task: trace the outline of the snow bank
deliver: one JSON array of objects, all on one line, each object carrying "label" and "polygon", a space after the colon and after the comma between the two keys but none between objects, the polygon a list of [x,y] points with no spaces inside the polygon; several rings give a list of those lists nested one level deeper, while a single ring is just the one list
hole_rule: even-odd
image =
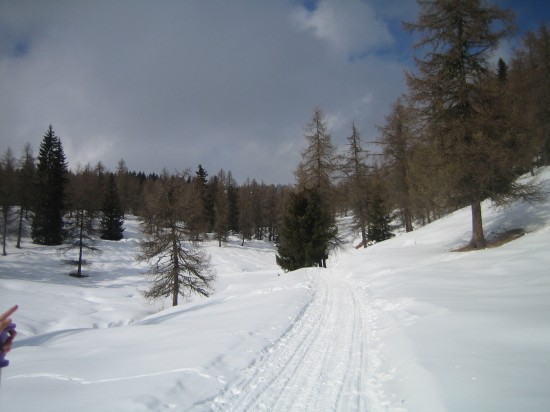
[{"label": "snow bank", "polygon": [[9,255],[0,261],[0,296],[4,306],[17,302],[21,307],[14,316],[19,334],[13,350],[8,356],[12,364],[4,370],[0,396],[1,405],[12,405],[8,410],[27,411],[139,411],[206,408],[223,388],[254,361],[255,357],[282,335],[311,298],[307,276],[283,276],[275,263],[273,246],[265,242],[251,242],[241,247],[237,240],[220,249],[212,243],[208,247],[218,274],[217,292],[209,298],[198,298],[174,308],[169,306],[169,300],[149,305],[138,292],[147,286],[143,271],[134,261],[138,236],[137,223],[134,219],[126,222],[126,239],[121,242],[101,242],[102,255],[93,259],[88,278],[78,279],[67,276],[69,268],[60,264],[60,257],[50,248],[27,244],[21,251],[11,250]]},{"label": "snow bank", "polygon": [[[338,270],[357,281],[364,289],[370,321],[369,343],[371,379],[380,389],[373,400],[376,406],[373,410],[402,411],[546,411],[550,410],[550,202],[534,205],[518,202],[505,209],[494,209],[489,202],[484,202],[485,231],[489,236],[515,228],[525,228],[527,235],[495,249],[460,253],[451,251],[466,244],[469,238],[470,211],[466,208],[419,230],[359,251],[351,257],[348,253],[338,259]],[[550,168],[538,172],[545,191],[550,193]]]}]

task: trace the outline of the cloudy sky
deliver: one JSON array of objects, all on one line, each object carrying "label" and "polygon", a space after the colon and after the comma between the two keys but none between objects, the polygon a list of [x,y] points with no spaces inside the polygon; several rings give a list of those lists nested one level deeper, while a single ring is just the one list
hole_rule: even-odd
[{"label": "cloudy sky", "polygon": [[[173,171],[202,166],[213,176],[219,169],[230,170],[241,184],[248,177],[269,183],[293,183],[293,173],[305,144],[303,129],[317,106],[324,110],[334,144],[343,148],[354,120],[365,141],[375,139],[392,102],[405,90],[403,70],[411,67],[411,39],[402,30],[399,22],[416,20],[416,0],[7,0],[0,0],[0,151],[3,155],[9,145],[19,158],[26,142],[31,144],[35,153],[49,124],[61,138],[70,167],[101,161],[112,171],[122,157],[131,170],[159,173],[163,168]],[[499,0],[500,5],[515,8],[522,30],[536,28],[542,17],[550,15],[547,0]],[[506,45],[503,54],[513,46]]]}]

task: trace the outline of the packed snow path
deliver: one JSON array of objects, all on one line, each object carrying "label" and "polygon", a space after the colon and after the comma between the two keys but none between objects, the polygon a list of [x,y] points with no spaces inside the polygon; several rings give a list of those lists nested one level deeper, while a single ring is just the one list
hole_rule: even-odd
[{"label": "packed snow path", "polygon": [[367,324],[366,313],[360,294],[360,288],[327,269],[312,269],[314,292],[313,298],[287,332],[270,347],[266,349],[258,361],[250,366],[237,381],[232,383],[223,394],[214,400],[214,409],[222,411],[305,411],[332,410],[337,411],[366,410],[366,359],[366,328]]}]

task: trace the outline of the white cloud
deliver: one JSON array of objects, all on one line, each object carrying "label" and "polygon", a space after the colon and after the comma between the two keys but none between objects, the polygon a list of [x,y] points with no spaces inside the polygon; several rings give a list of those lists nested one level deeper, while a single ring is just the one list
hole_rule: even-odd
[{"label": "white cloud", "polygon": [[321,0],[315,10],[308,10],[304,8],[300,8],[294,12],[294,20],[299,27],[313,34],[317,38],[326,42],[334,49],[349,55],[360,54],[391,45],[393,40],[386,24],[377,15],[373,7],[363,0]]},{"label": "white cloud", "polygon": [[[159,173],[165,166],[168,170],[194,169],[200,162],[212,176],[221,168],[231,170],[240,183],[248,176],[268,183],[291,182],[304,143],[303,126],[310,120],[314,107],[320,106],[329,118],[339,118],[332,131],[336,145],[344,141],[354,120],[365,136],[373,134],[390,104],[404,89],[401,63],[391,53],[366,55],[358,61],[350,62],[349,55],[388,46],[393,39],[372,6],[358,0],[322,0],[314,13],[297,20],[295,3],[279,1],[261,2],[252,0],[218,1],[197,0],[152,2],[75,0],[61,3],[36,0],[19,0],[15,2],[0,2],[0,28],[9,27],[10,39],[0,49],[0,153],[10,145],[18,156],[26,142],[30,142],[36,152],[49,123],[66,144],[69,165],[102,162],[113,171],[119,158],[124,158],[130,170]],[[17,38],[26,39],[28,47],[23,55],[13,56],[7,52]],[[363,100],[366,95],[373,100],[367,106]]]}]

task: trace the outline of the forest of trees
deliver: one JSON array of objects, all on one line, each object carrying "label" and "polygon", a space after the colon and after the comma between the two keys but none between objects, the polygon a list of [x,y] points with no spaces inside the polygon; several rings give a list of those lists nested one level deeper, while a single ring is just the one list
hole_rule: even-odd
[{"label": "forest of trees", "polygon": [[[355,124],[350,124],[346,147],[334,147],[322,109],[317,107],[305,128],[306,148],[296,169],[296,184],[268,185],[251,178],[240,184],[223,168],[211,175],[199,164],[194,172],[151,174],[130,171],[123,159],[112,173],[100,163],[71,169],[52,126],[47,129],[36,159],[29,144],[17,159],[9,148],[0,161],[1,236],[4,256],[11,240],[19,248],[28,226],[34,243],[76,248],[79,254],[77,276],[81,275],[82,254],[94,250],[94,239],[101,238],[116,241],[123,237],[125,215],[132,214],[141,218],[148,243],[143,243],[139,259],[150,261],[167,252],[176,264],[158,271],[171,274],[167,283],[159,277],[150,295],[172,296],[174,302],[188,291],[208,295],[214,278],[196,246],[206,239],[215,239],[221,248],[230,235],[238,236],[241,245],[254,238],[278,243],[277,261],[285,271],[312,265],[324,266],[331,250],[339,244],[335,217],[350,214],[362,247],[390,238],[398,227],[408,232],[456,209],[468,206],[472,209],[472,249],[485,247],[480,203],[488,197],[501,204],[516,198],[534,199],[537,195],[535,188],[516,184],[516,178],[537,166],[550,164],[550,34],[546,25],[523,35],[521,44],[507,61],[493,63],[499,42],[514,31],[513,17],[509,11],[474,0],[458,1],[419,1],[420,14],[416,22],[404,23],[405,28],[416,35],[416,69],[406,73],[408,92],[397,98],[383,124],[378,126],[379,134],[364,141]],[[154,249],[154,243],[166,245],[163,251]]]}]

